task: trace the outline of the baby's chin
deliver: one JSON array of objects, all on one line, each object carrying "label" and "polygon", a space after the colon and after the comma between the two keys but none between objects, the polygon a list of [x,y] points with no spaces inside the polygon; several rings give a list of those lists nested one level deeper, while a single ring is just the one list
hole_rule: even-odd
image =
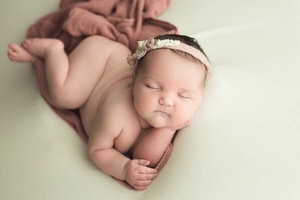
[{"label": "baby's chin", "polygon": [[179,130],[189,125],[189,123],[185,122],[186,123],[181,122],[183,123],[175,123],[170,121],[162,120],[151,120],[153,121],[148,121],[149,125],[154,128],[167,128],[171,129],[175,131]]},{"label": "baby's chin", "polygon": [[157,128],[161,128],[168,127],[168,123],[165,117],[163,116],[157,116],[148,120],[147,121],[152,127]]}]

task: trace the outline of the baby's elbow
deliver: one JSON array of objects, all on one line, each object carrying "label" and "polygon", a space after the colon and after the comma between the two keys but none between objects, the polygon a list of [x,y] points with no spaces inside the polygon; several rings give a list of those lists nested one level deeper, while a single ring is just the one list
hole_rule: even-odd
[{"label": "baby's elbow", "polygon": [[88,153],[90,157],[93,157],[98,150],[99,148],[98,147],[94,145],[88,144]]},{"label": "baby's elbow", "polygon": [[99,152],[95,149],[91,148],[88,149],[88,154],[90,159],[95,162],[96,157],[98,157],[100,156],[96,154],[99,154],[96,152]]},{"label": "baby's elbow", "polygon": [[107,162],[106,163],[107,159],[107,153],[105,149],[89,148],[88,150],[88,154],[91,161],[101,170],[105,172],[107,171],[107,166],[106,168]]},{"label": "baby's elbow", "polygon": [[91,160],[97,164],[98,165],[99,165],[99,161],[102,160],[103,155],[101,154],[103,154],[102,151],[103,153],[102,149],[97,148],[90,146],[88,149],[88,154]]}]

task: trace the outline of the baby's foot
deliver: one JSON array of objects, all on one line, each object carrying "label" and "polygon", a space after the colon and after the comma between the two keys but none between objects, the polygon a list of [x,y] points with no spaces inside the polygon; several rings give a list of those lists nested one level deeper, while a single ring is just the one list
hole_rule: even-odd
[{"label": "baby's foot", "polygon": [[54,49],[64,49],[64,45],[63,42],[57,39],[35,38],[33,39],[29,39],[25,40],[22,44],[23,47],[32,54],[39,57],[45,58],[48,52],[49,52]]},{"label": "baby's foot", "polygon": [[12,43],[8,45],[9,49],[7,53],[7,54],[10,60],[18,62],[32,62],[32,63],[36,61],[37,59],[36,57],[31,54],[26,50],[22,47],[16,44]]}]

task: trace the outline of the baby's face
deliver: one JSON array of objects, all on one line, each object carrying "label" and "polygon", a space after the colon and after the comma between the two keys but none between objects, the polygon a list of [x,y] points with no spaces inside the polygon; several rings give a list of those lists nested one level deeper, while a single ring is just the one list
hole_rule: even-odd
[{"label": "baby's face", "polygon": [[205,68],[199,64],[195,63],[184,58],[167,49],[159,49],[148,53],[144,59],[142,68],[137,74],[133,90],[135,107],[140,117],[150,125],[157,128],[167,127],[177,129],[179,129],[187,125],[193,117],[201,102],[203,92],[204,88]]}]

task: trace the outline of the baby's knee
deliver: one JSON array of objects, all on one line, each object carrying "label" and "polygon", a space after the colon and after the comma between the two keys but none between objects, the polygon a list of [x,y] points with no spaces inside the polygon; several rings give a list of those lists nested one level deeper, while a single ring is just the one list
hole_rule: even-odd
[{"label": "baby's knee", "polygon": [[46,50],[51,51],[57,51],[57,50],[65,52],[64,48],[65,46],[63,42],[61,40],[57,39],[52,39],[52,38],[50,39],[46,38],[48,39],[44,39],[44,43],[47,48],[46,49]]},{"label": "baby's knee", "polygon": [[57,39],[51,39],[53,40],[53,44],[50,46],[52,47],[55,48],[53,47],[64,49],[64,44],[61,40]]}]

